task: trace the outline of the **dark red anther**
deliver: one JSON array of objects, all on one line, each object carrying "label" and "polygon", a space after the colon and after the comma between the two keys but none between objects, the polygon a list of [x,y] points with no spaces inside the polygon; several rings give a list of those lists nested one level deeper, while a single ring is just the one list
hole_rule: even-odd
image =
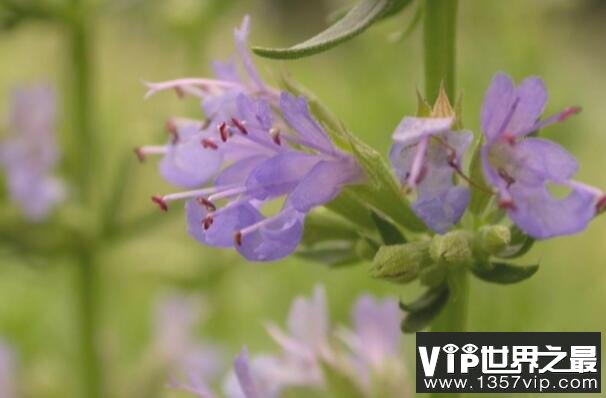
[{"label": "dark red anther", "polygon": [[232,118],[231,120],[233,125],[243,134],[247,136],[248,132],[243,122],[235,118]]},{"label": "dark red anther", "polygon": [[505,132],[504,134],[503,132],[502,138],[505,142],[512,146],[514,146],[516,143],[516,136],[514,135],[510,132]]},{"label": "dark red anther", "polygon": [[510,199],[499,199],[499,201],[497,203],[499,207],[503,209],[515,211],[517,208],[513,201]]},{"label": "dark red anther", "polygon": [[242,233],[239,231],[234,234],[234,240],[237,245],[240,246],[242,245]]},{"label": "dark red anther", "polygon": [[137,157],[140,162],[144,162],[145,160],[145,155],[142,151],[141,148],[137,147],[138,148],[134,148],[133,150]]},{"label": "dark red anther", "polygon": [[459,168],[458,163],[457,165],[456,152],[453,150],[448,150],[448,154],[447,161],[448,165],[453,168],[458,170]]},{"label": "dark red anther", "polygon": [[211,140],[206,138],[201,140],[201,145],[202,143],[203,148],[209,148],[215,150],[219,149],[218,148],[218,145],[214,142]]},{"label": "dark red anther", "polygon": [[216,210],[216,206],[210,201],[207,199],[203,197],[200,197],[196,198],[196,200],[200,205],[204,206],[207,210],[212,212]]},{"label": "dark red anther", "polygon": [[168,119],[165,124],[165,128],[171,137],[171,141],[174,145],[178,142],[179,138],[177,125],[173,119]]},{"label": "dark red anther", "polygon": [[226,142],[228,138],[228,127],[226,123],[224,122],[223,122],[219,124],[218,128],[222,142]]},{"label": "dark red anther", "polygon": [[573,106],[573,107],[566,108],[566,109],[562,111],[558,117],[558,121],[561,122],[572,116],[577,114],[581,112],[582,108],[577,106]]},{"label": "dark red anther", "polygon": [[208,230],[213,223],[214,221],[213,217],[211,215],[207,215],[203,220],[203,224],[202,222],[203,228],[204,230]]},{"label": "dark red anther", "polygon": [[503,169],[498,169],[498,174],[506,183],[508,188],[517,181],[508,173],[508,172]]},{"label": "dark red anther", "polygon": [[606,209],[606,194],[599,198],[596,204],[596,213],[599,214],[605,211]]},{"label": "dark red anther", "polygon": [[185,91],[180,87],[178,86],[174,88],[174,89],[178,97],[179,98],[181,99],[185,97]]},{"label": "dark red anther", "polygon": [[153,202],[158,205],[160,209],[164,212],[167,212],[168,210],[168,206],[166,202],[162,197],[158,196],[152,196],[151,198],[152,202]]}]

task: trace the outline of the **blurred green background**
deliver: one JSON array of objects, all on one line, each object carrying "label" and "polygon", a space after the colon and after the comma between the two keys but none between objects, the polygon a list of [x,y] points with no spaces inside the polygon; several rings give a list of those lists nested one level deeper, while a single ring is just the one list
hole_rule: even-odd
[{"label": "blurred green background", "polygon": [[[333,320],[337,324],[348,322],[350,306],[362,291],[410,299],[420,292],[420,286],[398,286],[370,279],[366,264],[333,271],[293,257],[273,264],[246,264],[235,252],[204,248],[187,236],[182,212],[176,205],[163,222],[147,225],[100,249],[101,328],[98,332],[105,365],[103,371],[108,397],[154,396],[136,394],[136,384],[145,378],[143,362],[150,339],[154,304],[163,293],[178,291],[205,296],[208,306],[206,320],[199,327],[200,337],[224,344],[231,357],[246,343],[253,353],[274,348],[262,325],[271,319],[283,323],[293,296],[310,293],[317,282],[326,285]],[[176,115],[200,117],[195,100],[179,101],[167,92],[145,102],[142,80],[159,81],[178,77],[210,75],[209,60],[228,58],[233,51],[232,31],[246,12],[252,16],[251,43],[272,46],[293,44],[325,27],[325,15],[348,2],[323,0],[263,0],[226,2],[212,16],[200,11],[205,2],[181,0],[121,1],[105,7],[95,22],[94,51],[95,103],[100,177],[94,182],[97,198],[107,194],[124,159],[136,145],[161,143],[165,119]],[[519,79],[532,74],[544,77],[550,92],[549,114],[569,105],[583,105],[583,113],[564,124],[547,129],[544,134],[564,145],[581,160],[580,180],[606,188],[606,2],[599,0],[518,0],[500,1],[460,0],[457,87],[464,95],[464,119],[466,126],[478,131],[480,103],[493,73],[502,70]],[[400,15],[372,28],[363,35],[327,53],[290,62],[255,60],[269,82],[276,72],[287,69],[294,78],[318,94],[352,131],[386,154],[392,131],[403,115],[415,112],[415,89],[424,87],[420,29],[401,42],[389,42],[389,35],[406,27],[414,13],[415,5]],[[528,281],[512,287],[493,286],[476,280],[472,281],[469,331],[606,331],[606,255],[606,221],[599,218],[581,235],[556,239],[537,245],[521,262],[541,262],[540,272]],[[19,353],[19,382],[24,397],[75,397],[78,391],[76,330],[74,324],[73,269],[68,258],[20,255],[6,245],[0,245],[0,336]],[[0,34],[0,120],[6,121],[9,91],[18,84],[50,81],[61,90],[65,85],[67,62],[64,32],[55,26],[33,23]],[[153,160],[140,166],[132,156],[127,205],[120,217],[129,221],[154,210],[148,196],[172,190],[158,177]],[[405,352],[414,379],[414,336],[404,336]],[[63,125],[71,109],[61,107]],[[175,394],[160,388],[158,397]],[[77,219],[77,210],[63,209]]]}]

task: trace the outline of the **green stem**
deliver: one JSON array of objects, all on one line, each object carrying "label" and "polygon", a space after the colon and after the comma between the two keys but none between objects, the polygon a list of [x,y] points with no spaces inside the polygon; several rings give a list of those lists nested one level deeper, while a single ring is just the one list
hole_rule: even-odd
[{"label": "green stem", "polygon": [[[456,24],[458,0],[425,0],[424,15],[424,51],[425,73],[425,86],[427,100],[433,103],[437,97],[441,83],[443,86],[452,102],[455,94],[455,76],[456,54],[455,50],[456,34]],[[449,301],[441,313],[432,324],[431,330],[435,332],[460,332],[466,330],[468,295],[468,277],[466,268],[451,271],[449,278],[450,295]],[[431,394],[437,398],[454,398],[460,395],[455,393],[453,394]]]},{"label": "green stem", "polygon": [[[67,79],[70,96],[67,109],[71,117],[71,145],[69,153],[72,168],[77,171],[75,176],[82,204],[89,210],[94,209],[93,176],[95,169],[94,114],[92,71],[92,18],[85,0],[68,0],[66,4],[69,15],[67,29],[70,62]],[[80,364],[82,389],[81,396],[87,398],[99,398],[103,397],[101,382],[101,368],[96,335],[98,328],[98,281],[95,244],[84,231],[75,250],[77,265],[75,283],[79,336]]]},{"label": "green stem", "polygon": [[455,68],[456,56],[455,51],[457,10],[458,0],[425,0],[424,17],[424,46],[425,80],[426,98],[432,104],[438,95],[439,88],[442,83],[452,103],[455,93]]}]

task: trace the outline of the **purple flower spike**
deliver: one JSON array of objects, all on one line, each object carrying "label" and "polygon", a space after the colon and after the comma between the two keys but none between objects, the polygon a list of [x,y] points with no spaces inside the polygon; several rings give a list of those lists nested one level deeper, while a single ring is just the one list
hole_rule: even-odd
[{"label": "purple flower spike", "polygon": [[0,143],[0,164],[6,171],[8,183],[8,190],[13,201],[19,205],[26,218],[32,222],[39,222],[45,219],[55,206],[64,200],[66,195],[66,189],[63,182],[54,175],[54,170],[59,160],[59,152],[55,135],[56,113],[56,99],[53,90],[45,86],[17,89],[13,94],[9,128],[13,131],[13,136],[9,139]]},{"label": "purple flower spike", "polygon": [[[578,165],[574,157],[558,144],[542,138],[528,137],[529,134],[556,122],[560,122],[579,112],[579,108],[572,107],[544,120],[539,120],[547,101],[547,94],[543,81],[536,77],[526,78],[517,88],[506,74],[499,73],[494,78],[486,94],[482,108],[481,117],[482,128],[487,141],[481,151],[484,173],[488,182],[498,190],[499,205],[506,209],[511,220],[526,233],[538,239],[543,239],[561,235],[572,234],[582,231],[595,215],[603,194],[598,190],[570,180],[578,171]],[[565,187],[569,192],[564,198],[557,198],[548,190],[551,185]]]},{"label": "purple flower spike", "polygon": [[451,127],[454,122],[454,117],[434,118],[405,117],[397,128],[393,135],[394,143],[391,148],[389,156],[393,167],[401,183],[408,189],[415,189],[417,193],[417,198],[412,207],[414,212],[422,219],[429,228],[439,233],[444,233],[459,221],[467,206],[469,199],[469,192],[467,188],[453,185],[453,176],[455,171],[459,169],[462,157],[472,140],[472,134],[468,131],[451,131]]}]

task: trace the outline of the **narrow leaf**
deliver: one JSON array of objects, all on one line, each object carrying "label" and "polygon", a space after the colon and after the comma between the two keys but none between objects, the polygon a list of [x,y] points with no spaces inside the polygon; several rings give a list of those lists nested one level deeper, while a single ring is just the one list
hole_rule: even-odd
[{"label": "narrow leaf", "polygon": [[498,254],[497,257],[505,259],[511,259],[519,257],[527,253],[534,245],[535,239],[525,234],[525,233],[515,226],[510,228],[511,236],[511,242],[510,246],[503,251]]},{"label": "narrow leaf", "polygon": [[526,280],[536,273],[539,267],[538,264],[526,266],[521,266],[504,263],[498,263],[494,262],[484,267],[477,267],[472,268],[472,271],[476,277],[485,281],[500,284],[514,284]]},{"label": "narrow leaf", "polygon": [[326,241],[353,241],[358,239],[359,237],[354,225],[346,221],[333,213],[321,208],[314,211],[307,216],[305,222],[302,243],[306,245],[313,245],[319,242]]},{"label": "narrow leaf", "polygon": [[299,249],[296,253],[297,256],[308,260],[326,265],[330,267],[338,267],[358,263],[361,259],[356,255],[355,246],[355,242],[337,241],[335,242],[327,242],[316,245],[311,248],[305,248]]},{"label": "narrow leaf", "polygon": [[429,290],[422,296],[414,302],[407,305],[400,302],[400,306],[403,310],[408,312],[408,314],[402,323],[401,328],[404,333],[413,333],[425,329],[436,317],[442,310],[448,301],[449,295],[449,291],[446,285],[443,285],[438,288]]},{"label": "narrow leaf", "polygon": [[394,245],[408,242],[404,236],[398,228],[394,226],[391,222],[380,216],[376,212],[371,212],[371,215],[374,222],[385,245]]},{"label": "narrow leaf", "polygon": [[277,48],[253,47],[253,51],[258,55],[269,58],[282,59],[294,59],[304,57],[324,51],[337,45],[361,33],[386,13],[393,13],[393,11],[401,1],[387,0],[361,0],[344,16],[327,29],[312,38],[288,48]]}]

